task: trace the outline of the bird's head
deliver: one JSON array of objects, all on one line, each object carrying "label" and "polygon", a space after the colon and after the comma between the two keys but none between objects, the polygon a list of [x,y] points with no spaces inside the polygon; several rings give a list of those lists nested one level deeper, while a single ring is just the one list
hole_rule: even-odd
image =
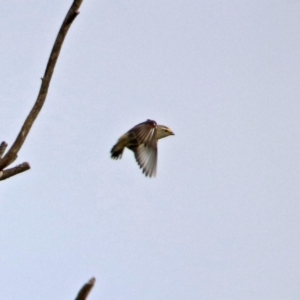
[{"label": "bird's head", "polygon": [[157,139],[160,139],[166,137],[170,135],[174,135],[174,134],[171,129],[163,125],[157,125]]}]

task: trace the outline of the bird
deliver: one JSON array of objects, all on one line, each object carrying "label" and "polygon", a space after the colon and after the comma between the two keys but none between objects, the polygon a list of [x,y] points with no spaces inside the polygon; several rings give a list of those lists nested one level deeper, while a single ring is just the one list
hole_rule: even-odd
[{"label": "bird", "polygon": [[162,125],[158,125],[154,120],[147,119],[146,121],[136,125],[120,137],[115,145],[111,148],[111,158],[116,160],[121,159],[125,147],[133,151],[136,160],[143,173],[147,177],[153,177],[156,175],[157,161],[157,143],[159,139],[169,136],[174,134],[171,129],[166,126]]}]

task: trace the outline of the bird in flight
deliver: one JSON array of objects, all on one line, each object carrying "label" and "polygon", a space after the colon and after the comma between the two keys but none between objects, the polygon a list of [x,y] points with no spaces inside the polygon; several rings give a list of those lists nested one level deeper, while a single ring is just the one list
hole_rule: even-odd
[{"label": "bird in flight", "polygon": [[134,152],[135,159],[145,175],[146,176],[152,177],[156,175],[157,159],[157,141],[160,139],[174,134],[171,129],[166,126],[162,125],[158,125],[155,121],[148,119],[148,120],[135,126],[127,132],[121,136],[111,150],[111,158],[116,159],[121,159],[125,147],[126,147]]}]

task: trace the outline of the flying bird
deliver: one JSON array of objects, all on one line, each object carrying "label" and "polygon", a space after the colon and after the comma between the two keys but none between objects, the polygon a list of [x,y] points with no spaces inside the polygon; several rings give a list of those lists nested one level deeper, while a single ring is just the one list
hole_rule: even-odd
[{"label": "flying bird", "polygon": [[166,126],[162,125],[158,125],[155,121],[148,119],[148,120],[135,126],[127,132],[121,136],[111,150],[111,158],[116,159],[121,159],[125,147],[126,147],[134,152],[135,159],[145,175],[146,176],[152,177],[156,175],[157,159],[157,141],[160,139],[174,134],[171,129]]}]

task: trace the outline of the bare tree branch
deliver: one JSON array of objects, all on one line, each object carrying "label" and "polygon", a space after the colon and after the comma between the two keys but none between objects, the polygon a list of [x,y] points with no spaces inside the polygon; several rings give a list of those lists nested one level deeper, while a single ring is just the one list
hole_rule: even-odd
[{"label": "bare tree branch", "polygon": [[2,171],[0,171],[0,181],[4,180],[8,178],[23,172],[29,169],[30,169],[30,165],[26,162],[25,162],[21,164],[9,169],[6,169]]},{"label": "bare tree branch", "polygon": [[[7,143],[3,141],[0,145],[0,181],[11,177],[15,175],[30,169],[30,165],[26,162],[9,169],[4,169],[8,166],[17,158],[17,155],[23,144],[34,122],[42,108],[45,102],[51,80],[58,57],[63,43],[67,33],[73,21],[79,13],[78,10],[84,0],[74,0],[65,18],[57,36],[48,61],[37,99],[32,109],[26,119],[15,141],[7,153],[3,156],[7,147]],[[88,296],[94,285],[96,280],[95,278],[91,278],[80,290],[75,300],[85,300]]]},{"label": "bare tree branch", "polygon": [[94,277],[92,278],[82,287],[78,293],[77,298],[76,296],[75,300],[83,300],[87,299],[88,296],[95,283],[96,279]]},{"label": "bare tree branch", "polygon": [[0,146],[0,158],[1,160],[2,156],[4,153],[7,147],[7,143],[6,142],[2,142]]},{"label": "bare tree branch", "polygon": [[[25,140],[34,122],[42,108],[46,98],[51,80],[58,57],[63,43],[67,33],[72,23],[76,17],[79,13],[78,10],[84,0],[74,0],[67,14],[59,31],[50,55],[44,75],[42,81],[39,93],[36,101],[32,109],[26,119],[15,141],[11,147],[3,157],[0,161],[0,170],[4,170],[8,166],[17,158],[17,155]],[[2,150],[4,152],[7,145],[4,141],[0,146],[0,154]],[[29,164],[27,164],[28,168],[29,169]],[[19,173],[16,173],[11,176]]]}]

